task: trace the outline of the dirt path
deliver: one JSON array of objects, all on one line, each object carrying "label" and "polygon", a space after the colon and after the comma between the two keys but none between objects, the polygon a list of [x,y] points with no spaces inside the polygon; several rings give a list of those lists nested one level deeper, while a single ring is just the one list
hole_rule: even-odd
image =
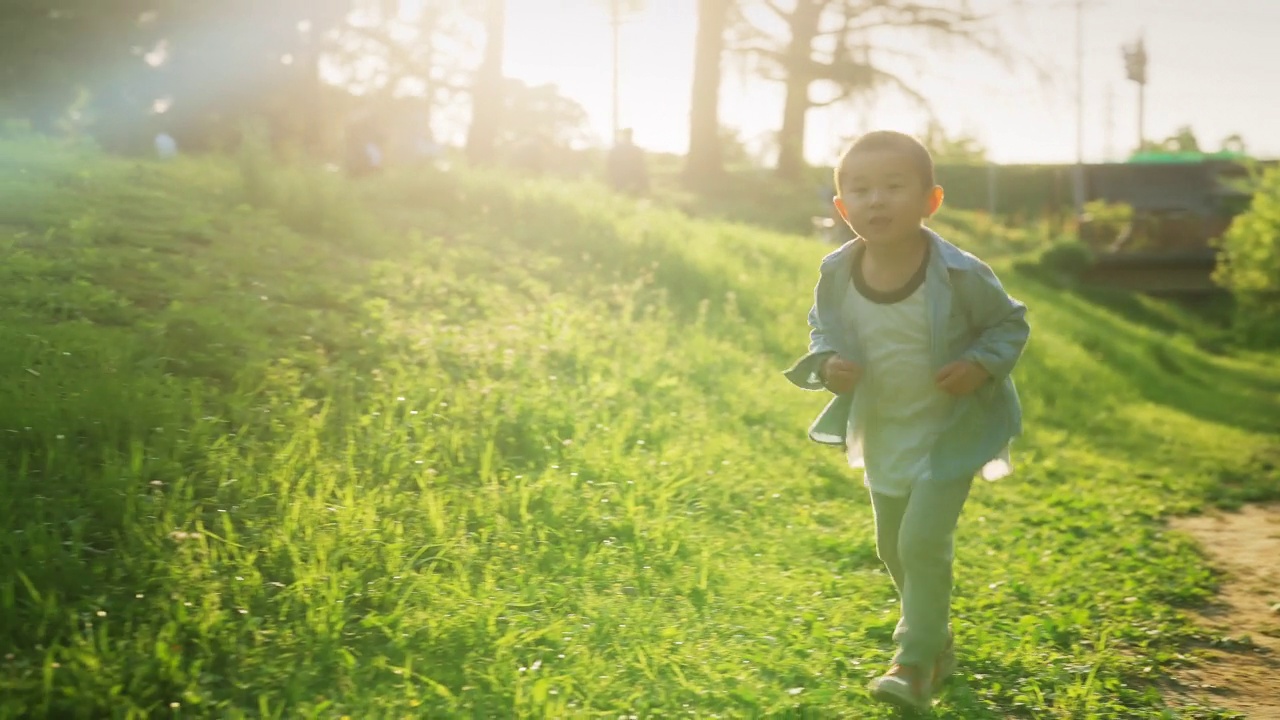
[{"label": "dirt path", "polygon": [[1280,505],[1247,506],[1237,513],[1210,512],[1200,516],[1173,519],[1170,526],[1196,537],[1217,568],[1226,573],[1219,593],[1212,605],[1193,615],[1211,634],[1241,641],[1246,635],[1249,641],[1205,648],[1201,664],[1178,672],[1176,683],[1165,692],[1171,707],[1194,705],[1226,707],[1252,720],[1280,720]]}]

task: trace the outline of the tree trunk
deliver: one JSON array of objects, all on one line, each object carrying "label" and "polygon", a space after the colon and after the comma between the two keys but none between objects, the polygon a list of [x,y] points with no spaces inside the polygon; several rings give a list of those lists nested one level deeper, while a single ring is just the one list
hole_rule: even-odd
[{"label": "tree trunk", "polygon": [[505,0],[489,0],[486,16],[486,43],[484,55],[473,89],[473,114],[466,147],[467,156],[471,162],[480,165],[493,163],[495,156],[495,145],[502,105],[503,79],[502,69],[505,43]]},{"label": "tree trunk", "polygon": [[316,39],[312,36],[298,61],[304,70],[300,74],[299,82],[304,85],[303,94],[307,106],[306,115],[302,120],[303,134],[302,142],[306,153],[313,158],[324,157],[327,125],[326,121],[330,116],[325,107],[325,94],[320,52]]},{"label": "tree trunk", "polygon": [[689,148],[685,170],[686,181],[693,187],[705,187],[721,176],[724,170],[719,121],[719,97],[722,74],[721,60],[725,44],[724,35],[732,0],[699,0],[699,14],[692,93]]},{"label": "tree trunk", "polygon": [[804,153],[804,142],[807,126],[807,112],[810,105],[808,80],[793,75],[788,77],[782,126],[778,136],[778,153],[775,171],[779,178],[790,181],[799,179],[805,166]]},{"label": "tree trunk", "polygon": [[779,178],[790,181],[799,180],[805,166],[804,152],[807,113],[811,106],[809,92],[813,77],[811,65],[813,49],[812,45],[819,28],[819,21],[827,0],[799,0],[795,9],[788,19],[791,35],[786,56],[786,93],[782,126],[778,135],[778,156],[775,171]]}]

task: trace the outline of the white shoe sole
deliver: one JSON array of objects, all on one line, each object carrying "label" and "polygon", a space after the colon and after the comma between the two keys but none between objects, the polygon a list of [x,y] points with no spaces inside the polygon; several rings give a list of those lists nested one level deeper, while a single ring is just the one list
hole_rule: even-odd
[{"label": "white shoe sole", "polygon": [[910,691],[905,682],[889,679],[879,678],[871,683],[870,690],[871,697],[875,700],[893,705],[901,709],[917,711],[927,711],[932,705],[932,697],[918,698]]}]

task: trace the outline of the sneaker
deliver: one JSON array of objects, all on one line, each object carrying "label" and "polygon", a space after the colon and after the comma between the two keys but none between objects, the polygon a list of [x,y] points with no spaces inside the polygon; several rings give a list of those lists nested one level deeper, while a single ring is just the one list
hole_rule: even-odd
[{"label": "sneaker", "polygon": [[934,677],[925,677],[923,672],[917,667],[894,664],[886,674],[872,681],[869,687],[872,698],[878,701],[892,704],[902,709],[924,711],[931,707],[932,689],[936,683]]}]

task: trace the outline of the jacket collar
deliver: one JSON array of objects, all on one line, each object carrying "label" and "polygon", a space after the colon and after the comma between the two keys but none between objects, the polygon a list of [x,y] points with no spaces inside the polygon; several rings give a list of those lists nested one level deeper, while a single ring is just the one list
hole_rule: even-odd
[{"label": "jacket collar", "polygon": [[[944,239],[931,229],[922,226],[922,230],[931,243],[930,263],[936,268],[939,264],[946,269],[959,269],[965,267],[967,262],[965,253]],[[826,274],[834,270],[851,271],[851,262],[854,251],[858,244],[866,241],[860,237],[855,237],[825,257],[820,264],[820,273]],[[949,273],[938,273],[944,282],[950,286]]]},{"label": "jacket collar", "polygon": [[[951,270],[966,267],[968,255],[927,228],[921,228],[931,243],[930,266],[926,279],[927,294],[930,298],[929,313],[931,358],[935,369],[939,369],[948,361],[946,339],[947,322],[952,308],[952,291]],[[839,306],[840,293],[847,283],[835,280],[840,276],[849,277],[852,271],[853,252],[864,239],[856,237],[827,256],[821,263],[816,306],[820,323],[829,327],[838,327],[838,317],[832,315]],[[860,344],[855,333],[839,333],[839,344],[832,348],[857,362],[863,362]]]}]

